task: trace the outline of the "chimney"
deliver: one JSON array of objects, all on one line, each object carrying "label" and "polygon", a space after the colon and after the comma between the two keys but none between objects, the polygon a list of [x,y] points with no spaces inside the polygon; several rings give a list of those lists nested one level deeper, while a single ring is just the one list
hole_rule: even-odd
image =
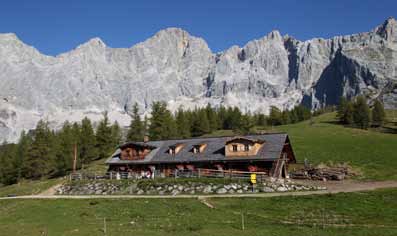
[{"label": "chimney", "polygon": [[149,136],[148,135],[144,135],[143,140],[144,144],[145,143],[149,142]]}]

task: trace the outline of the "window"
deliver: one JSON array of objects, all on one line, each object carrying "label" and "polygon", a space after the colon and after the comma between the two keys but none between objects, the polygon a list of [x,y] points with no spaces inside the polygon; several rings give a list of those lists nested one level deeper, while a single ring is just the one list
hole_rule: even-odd
[{"label": "window", "polygon": [[233,152],[237,152],[238,150],[238,146],[236,145],[232,145]]},{"label": "window", "polygon": [[245,144],[244,147],[244,151],[249,151],[250,148],[248,144]]},{"label": "window", "polygon": [[196,153],[200,153],[200,148],[198,146],[194,146],[196,147],[193,147],[193,152]]}]

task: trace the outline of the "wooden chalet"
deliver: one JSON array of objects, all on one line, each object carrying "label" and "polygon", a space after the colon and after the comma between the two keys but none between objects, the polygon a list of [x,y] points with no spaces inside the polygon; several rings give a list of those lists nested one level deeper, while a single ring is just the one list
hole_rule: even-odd
[{"label": "wooden chalet", "polygon": [[106,162],[109,167],[109,171],[126,172],[136,175],[151,172],[157,175],[166,176],[172,175],[176,170],[180,171],[185,170],[194,170],[200,168],[204,169],[261,172],[267,173],[270,176],[278,178],[288,176],[288,164],[297,162],[288,136],[285,132],[276,134],[269,134],[226,137],[198,138],[174,140],[151,141],[141,142],[129,142],[121,145],[111,157]]}]

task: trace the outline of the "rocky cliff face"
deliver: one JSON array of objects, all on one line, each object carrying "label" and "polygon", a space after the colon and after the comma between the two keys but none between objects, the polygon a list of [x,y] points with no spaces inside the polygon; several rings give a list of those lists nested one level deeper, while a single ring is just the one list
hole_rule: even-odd
[{"label": "rocky cliff face", "polygon": [[149,111],[151,102],[161,100],[167,101],[171,110],[180,107],[191,108],[209,103],[215,105],[238,106],[244,111],[268,112],[269,106],[274,105],[284,109],[303,103],[315,109],[326,104],[335,104],[340,96],[354,97],[359,94],[364,94],[370,98],[381,98],[388,108],[397,108],[397,21],[393,18],[389,18],[380,26],[369,32],[346,36],[340,36],[329,39],[314,39],[303,42],[288,36],[281,36],[278,31],[273,31],[263,38],[249,42],[243,47],[234,46],[224,52],[213,54],[203,39],[194,37],[181,29],[171,28],[159,32],[151,38],[130,48],[109,48],[100,39],[95,38],[69,52],[54,57],[43,55],[34,48],[23,43],[13,34],[0,34],[0,140],[15,141],[21,131],[33,128],[39,119],[46,119],[56,128],[66,120],[77,121],[86,116],[94,120],[100,119],[103,111],[108,110],[111,120],[118,120],[123,126],[129,123],[129,113],[133,104],[137,101],[142,111]]}]

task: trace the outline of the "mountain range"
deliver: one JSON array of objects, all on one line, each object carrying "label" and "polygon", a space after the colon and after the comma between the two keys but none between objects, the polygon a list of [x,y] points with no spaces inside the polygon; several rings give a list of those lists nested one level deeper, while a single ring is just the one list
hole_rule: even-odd
[{"label": "mountain range", "polygon": [[273,31],[262,38],[250,41],[243,47],[233,46],[223,52],[215,53],[210,50],[204,39],[193,36],[180,28],[170,28],[160,31],[150,38],[129,48],[109,48],[100,38],[94,38],[69,52],[54,56],[44,55],[33,47],[24,43],[13,33],[0,34],[0,140],[16,141],[21,131],[34,128],[39,119],[46,119],[54,129],[58,127],[66,120],[79,121],[85,116],[95,121],[101,119],[103,111],[107,111],[111,120],[116,120],[123,126],[129,124],[132,107],[136,101],[142,113],[149,112],[153,101],[166,101],[172,111],[181,106],[186,109],[203,106],[209,103],[215,106],[238,106],[243,112],[268,112],[270,106],[276,106],[282,109],[289,109],[299,104],[303,104],[314,109],[337,103],[340,96],[351,98],[360,94],[365,95],[369,100],[378,99],[382,100],[386,108],[397,108],[397,21],[393,18],[388,18],[383,24],[368,32],[344,36],[338,36],[328,39],[316,38],[305,41],[301,41],[287,35],[282,36],[278,31]]}]

